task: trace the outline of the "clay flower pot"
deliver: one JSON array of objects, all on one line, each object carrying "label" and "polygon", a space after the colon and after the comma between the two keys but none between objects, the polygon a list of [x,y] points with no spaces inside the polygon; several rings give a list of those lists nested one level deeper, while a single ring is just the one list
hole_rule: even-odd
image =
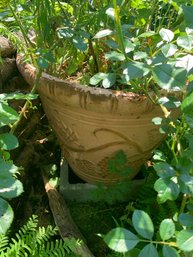
[{"label": "clay flower pot", "polygon": [[[82,86],[75,83],[71,83],[43,73],[40,82],[38,91],[46,114],[52,127],[56,133],[64,155],[69,164],[78,176],[89,183],[97,183],[110,184],[115,182],[121,178],[120,174],[110,172],[108,166],[109,160],[113,158],[118,151],[122,151],[126,157],[128,166],[132,167],[133,171],[129,176],[130,179],[134,178],[139,171],[142,164],[151,157],[152,151],[161,143],[165,136],[159,133],[159,127],[152,123],[152,118],[157,117],[163,117],[163,113],[160,107],[152,103],[146,96],[132,93],[115,92],[99,88],[94,88],[87,86]],[[29,84],[33,85],[35,78],[35,68],[30,65],[23,62],[21,57],[18,55],[17,60],[18,69]]]}]

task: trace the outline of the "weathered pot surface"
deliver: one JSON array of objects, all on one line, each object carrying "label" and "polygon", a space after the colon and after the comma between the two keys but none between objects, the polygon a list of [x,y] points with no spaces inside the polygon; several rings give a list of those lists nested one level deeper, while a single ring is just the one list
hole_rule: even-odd
[{"label": "weathered pot surface", "polygon": [[[127,159],[128,165],[133,168],[133,172],[129,176],[130,179],[134,178],[143,163],[151,157],[152,151],[161,143],[165,136],[159,133],[159,127],[152,123],[152,118],[157,117],[163,117],[163,113],[160,107],[152,103],[146,96],[133,93],[114,92],[109,90],[84,86],[62,80],[44,73],[40,79],[39,87],[38,91],[46,114],[59,140],[64,156],[77,175],[87,182],[95,184],[101,182],[105,184],[110,184],[115,182],[121,178],[120,174],[110,172],[108,166],[109,160],[113,158],[118,151],[123,151]],[[17,62],[18,68],[25,79],[30,85],[34,85],[35,75],[35,68],[27,63],[24,63],[21,56],[17,56]]]}]

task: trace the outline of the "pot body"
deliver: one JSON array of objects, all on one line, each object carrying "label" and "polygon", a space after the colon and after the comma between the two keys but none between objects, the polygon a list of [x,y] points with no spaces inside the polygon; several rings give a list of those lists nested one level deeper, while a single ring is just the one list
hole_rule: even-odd
[{"label": "pot body", "polygon": [[[114,183],[118,180],[123,178],[121,174],[109,170],[109,161],[114,159],[116,154],[121,151],[124,158],[124,166],[127,165],[133,169],[127,177],[130,179],[134,178],[138,172],[142,164],[151,157],[152,151],[161,143],[165,136],[159,133],[159,127],[152,123],[152,118],[157,117],[163,117],[163,113],[160,107],[152,103],[147,97],[132,93],[115,92],[103,89],[87,87],[61,80],[44,73],[40,80],[39,91],[40,97],[46,114],[52,127],[56,133],[64,155],[71,167],[78,176],[89,183],[98,184],[96,183],[110,184]],[[29,84],[34,84],[35,70],[32,66],[25,64],[19,59],[17,59],[18,67],[20,71]]]}]

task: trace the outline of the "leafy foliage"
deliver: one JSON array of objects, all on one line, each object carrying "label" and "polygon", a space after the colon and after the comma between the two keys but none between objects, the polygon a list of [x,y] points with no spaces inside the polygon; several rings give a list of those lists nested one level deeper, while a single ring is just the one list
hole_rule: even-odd
[{"label": "leafy foliage", "polygon": [[20,195],[23,191],[23,187],[21,182],[17,179],[17,175],[19,172],[20,168],[14,165],[13,161],[11,159],[10,154],[10,150],[17,148],[19,144],[17,137],[10,132],[3,132],[4,131],[8,131],[8,128],[13,126],[19,119],[19,115],[13,108],[9,106],[8,100],[13,99],[25,99],[28,101],[37,97],[38,96],[32,94],[24,95],[20,93],[15,93],[11,94],[0,94],[0,114],[1,112],[0,121],[0,127],[2,132],[0,133],[0,225],[0,234],[6,233],[10,226],[12,222],[14,215],[13,211],[7,200],[14,198]]}]

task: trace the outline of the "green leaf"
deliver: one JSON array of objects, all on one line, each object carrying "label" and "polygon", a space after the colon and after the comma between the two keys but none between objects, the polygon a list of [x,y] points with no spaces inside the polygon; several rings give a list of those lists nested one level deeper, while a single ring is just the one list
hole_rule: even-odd
[{"label": "green leaf", "polygon": [[109,73],[105,74],[108,76],[104,79],[103,78],[102,85],[104,88],[109,88],[115,84],[116,80],[116,74],[114,73]]},{"label": "green leaf", "polygon": [[38,66],[42,69],[47,69],[49,66],[49,61],[43,57],[41,55],[37,60],[37,62]]},{"label": "green leaf", "polygon": [[193,228],[193,216],[190,214],[185,213],[181,213],[179,216],[179,221],[182,226],[191,227]]},{"label": "green leaf", "polygon": [[187,72],[191,71],[191,70],[193,67],[193,56],[189,54],[188,54],[183,57],[177,59],[176,63],[176,67],[180,67],[183,68],[187,70]]},{"label": "green leaf", "polygon": [[152,36],[155,35],[155,31],[147,31],[149,32],[145,32],[139,35],[138,38],[147,38]]},{"label": "green leaf", "polygon": [[112,52],[107,52],[105,55],[106,59],[108,60],[117,61],[121,61],[125,60],[125,58],[124,54],[120,53],[116,51],[110,51]]},{"label": "green leaf", "polygon": [[121,151],[117,151],[115,155],[110,159],[109,158],[108,164],[108,168],[110,172],[115,173],[121,173],[121,171],[125,168],[127,168],[127,162],[128,164],[126,153],[125,155],[124,151],[120,150]]},{"label": "green leaf", "polygon": [[59,28],[57,31],[59,38],[72,38],[74,34],[74,31],[68,27],[62,27],[64,28]]},{"label": "green leaf", "polygon": [[87,49],[87,43],[83,40],[85,39],[79,36],[74,36],[73,39],[73,43],[76,48],[81,51],[86,51]]},{"label": "green leaf", "polygon": [[105,42],[109,47],[113,49],[117,49],[118,47],[117,43],[113,40],[111,39],[107,40]]},{"label": "green leaf", "polygon": [[124,257],[139,257],[139,254],[140,250],[136,248],[132,249],[131,251],[127,252],[126,252]]},{"label": "green leaf", "polygon": [[162,249],[163,257],[180,257],[180,256],[177,251],[173,248],[169,246],[164,245]]},{"label": "green leaf", "polygon": [[193,96],[193,92],[192,92],[187,96],[186,96],[184,100],[182,102],[181,107],[182,111],[188,113],[190,112],[191,115],[193,108],[193,100],[192,102]]},{"label": "green leaf", "polygon": [[135,45],[129,40],[124,40],[124,44],[125,52],[128,53],[134,50],[135,49]]},{"label": "green leaf", "polygon": [[164,179],[160,178],[155,182],[154,187],[154,188],[158,193],[158,199],[160,203],[163,203],[167,201],[168,200],[176,200],[178,196],[180,191],[179,189],[179,185],[174,182],[170,179]]},{"label": "green leaf", "polygon": [[13,177],[12,176],[10,173],[0,173],[0,196],[2,196],[4,198],[14,198],[20,195],[23,191],[23,187],[21,182]]},{"label": "green leaf", "polygon": [[6,173],[8,172],[14,174],[16,174],[18,171],[18,167],[11,163],[1,162],[0,163],[0,174],[6,172]]},{"label": "green leaf", "polygon": [[174,34],[171,30],[163,28],[159,31],[159,33],[163,40],[167,42],[171,42],[172,41],[174,37]]},{"label": "green leaf", "polygon": [[186,78],[187,72],[182,68],[176,68],[173,66],[169,64],[159,64],[161,65],[156,65],[153,69],[152,74],[153,72],[153,78],[162,89],[166,89],[166,90],[177,87],[182,88],[185,86],[186,82]]},{"label": "green leaf", "polygon": [[135,52],[133,58],[135,60],[144,59],[145,58],[146,60],[147,56],[147,53],[146,52],[138,51],[139,52]]},{"label": "green leaf", "polygon": [[161,125],[162,124],[162,120],[164,120],[160,117],[156,117],[152,119],[152,122],[156,125]]},{"label": "green leaf", "polygon": [[154,228],[153,223],[149,215],[145,212],[141,210],[135,210],[132,217],[132,222],[134,227],[138,234],[147,239],[152,239],[154,232]]},{"label": "green leaf", "polygon": [[97,39],[102,38],[113,34],[113,31],[109,29],[105,29],[100,31],[92,38]]},{"label": "green leaf", "polygon": [[178,49],[176,45],[172,44],[166,44],[168,45],[163,45],[165,46],[161,47],[161,50],[165,57],[169,57],[173,55],[177,52]]},{"label": "green leaf", "polygon": [[183,174],[179,176],[179,183],[181,192],[185,193],[186,194],[191,194],[189,195],[193,196],[193,176],[188,174]]},{"label": "green leaf", "polygon": [[108,8],[105,13],[111,18],[114,20],[115,13],[114,8]]},{"label": "green leaf", "polygon": [[0,199],[0,234],[5,234],[9,228],[13,220],[14,215],[13,211],[11,207],[6,200],[5,200],[1,198]]},{"label": "green leaf", "polygon": [[193,36],[191,35],[186,35],[182,36],[179,36],[177,39],[177,44],[181,47],[189,51],[192,50],[193,46],[192,47],[193,43]]},{"label": "green leaf", "polygon": [[158,103],[164,106],[168,109],[176,108],[180,107],[181,103],[182,102],[178,99],[172,96],[167,96],[169,97],[162,97],[158,99]]},{"label": "green leaf", "polygon": [[19,145],[17,137],[12,134],[8,133],[3,133],[5,134],[0,134],[0,148],[4,150],[11,150],[17,148]]},{"label": "green leaf", "polygon": [[166,161],[166,157],[162,151],[158,150],[156,150],[153,156],[153,160],[162,161]]},{"label": "green leaf", "polygon": [[161,162],[163,163],[157,163],[153,166],[156,171],[158,176],[161,178],[169,178],[173,177],[176,173],[176,172],[173,167],[168,164],[169,163],[165,163]]},{"label": "green leaf", "polygon": [[9,104],[3,103],[0,102],[0,127],[11,124],[17,121],[19,117],[18,113],[12,108],[7,105]]},{"label": "green leaf", "polygon": [[166,219],[162,220],[162,221],[159,228],[159,232],[162,240],[164,241],[169,239],[174,235],[175,231],[175,225],[173,221],[171,220],[173,219]]},{"label": "green leaf", "polygon": [[107,244],[109,248],[117,252],[125,252],[129,251],[135,247],[139,241],[139,238],[134,234],[128,230],[118,227],[119,228],[112,229],[104,238],[105,243]]},{"label": "green leaf", "polygon": [[138,257],[159,257],[158,254],[157,250],[153,244],[149,244],[145,246],[141,251]]},{"label": "green leaf", "polygon": [[108,76],[108,74],[100,72],[94,75],[94,76],[90,78],[90,82],[88,82],[92,85],[96,85]]},{"label": "green leaf", "polygon": [[184,4],[183,9],[184,15],[184,19],[186,23],[187,27],[192,28],[193,28],[193,21],[192,16],[193,10],[193,6],[185,6]]},{"label": "green leaf", "polygon": [[126,77],[127,81],[129,81],[133,79],[140,78],[148,74],[149,73],[149,69],[147,65],[143,63],[139,62],[128,62],[126,67],[123,71],[123,74],[127,75]]},{"label": "green leaf", "polygon": [[180,231],[177,235],[177,240],[176,242],[178,247],[183,251],[188,252],[193,251],[193,230],[184,230]]}]

